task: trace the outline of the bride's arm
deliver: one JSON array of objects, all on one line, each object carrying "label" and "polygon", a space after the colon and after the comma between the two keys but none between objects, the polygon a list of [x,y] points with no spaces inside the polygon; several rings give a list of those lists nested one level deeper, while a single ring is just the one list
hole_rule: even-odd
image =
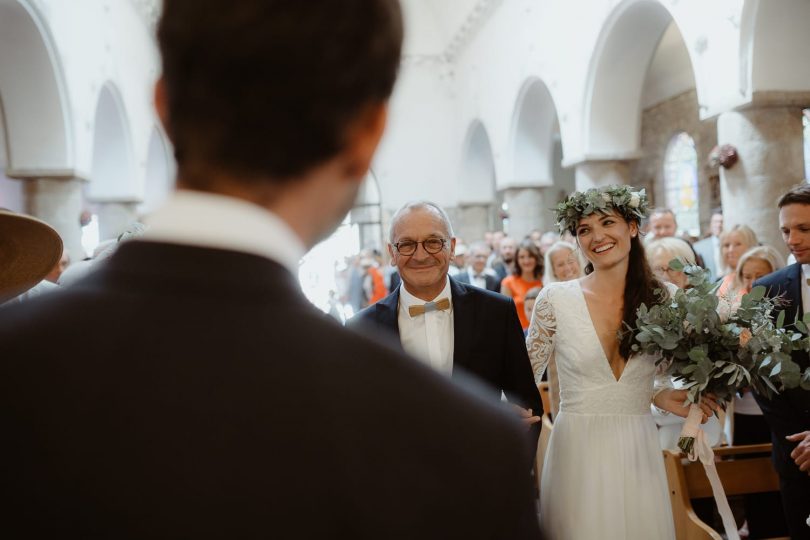
[{"label": "bride's arm", "polygon": [[526,344],[536,383],[539,383],[553,353],[556,330],[556,319],[553,307],[548,298],[548,289],[544,288],[537,296],[527,336]]}]

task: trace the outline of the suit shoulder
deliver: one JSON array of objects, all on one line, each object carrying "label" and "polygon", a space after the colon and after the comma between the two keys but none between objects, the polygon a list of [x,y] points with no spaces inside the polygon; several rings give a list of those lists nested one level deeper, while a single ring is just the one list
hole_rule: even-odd
[{"label": "suit shoulder", "polygon": [[795,263],[760,278],[754,284],[754,286],[764,286],[770,288],[783,284],[788,280],[793,279],[801,270],[801,266],[799,263]]}]

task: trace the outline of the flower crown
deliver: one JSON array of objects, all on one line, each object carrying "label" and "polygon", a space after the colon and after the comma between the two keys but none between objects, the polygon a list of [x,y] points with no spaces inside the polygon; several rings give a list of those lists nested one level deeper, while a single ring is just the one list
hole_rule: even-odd
[{"label": "flower crown", "polygon": [[628,221],[640,221],[648,216],[649,208],[645,188],[635,192],[631,186],[614,185],[601,188],[594,188],[581,192],[574,192],[556,207],[556,217],[558,226],[561,233],[568,230],[575,234],[576,228],[581,218],[595,213],[606,213],[612,209]]}]

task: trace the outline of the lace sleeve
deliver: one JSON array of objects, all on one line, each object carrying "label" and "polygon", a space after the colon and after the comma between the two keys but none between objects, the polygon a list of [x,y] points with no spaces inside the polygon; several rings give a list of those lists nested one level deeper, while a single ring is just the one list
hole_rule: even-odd
[{"label": "lace sleeve", "polygon": [[554,352],[554,343],[557,323],[553,307],[548,298],[548,289],[544,288],[539,294],[536,300],[527,336],[526,344],[536,382],[539,382]]}]

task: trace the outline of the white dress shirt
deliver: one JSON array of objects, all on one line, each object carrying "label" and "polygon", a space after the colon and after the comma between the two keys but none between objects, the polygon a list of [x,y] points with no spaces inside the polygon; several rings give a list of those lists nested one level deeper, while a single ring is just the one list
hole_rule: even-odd
[{"label": "white dress shirt", "polygon": [[472,267],[468,267],[467,271],[469,278],[469,283],[479,288],[486,289],[486,272],[482,272],[481,274],[476,274]]},{"label": "white dress shirt", "polygon": [[450,308],[442,311],[430,311],[422,315],[410,316],[408,307],[422,305],[426,302],[410,294],[403,283],[401,284],[398,311],[398,320],[400,339],[405,351],[440,372],[448,375],[452,374],[454,345],[454,328],[452,298],[449,279],[446,278],[445,289],[431,301],[436,301],[446,298],[450,301]]},{"label": "white dress shirt", "polygon": [[170,198],[166,204],[146,220],[147,230],[141,238],[146,240],[244,252],[265,257],[281,264],[297,277],[299,262],[306,250],[302,241],[282,219],[262,207],[240,199],[216,194],[187,190],[178,190]]}]

